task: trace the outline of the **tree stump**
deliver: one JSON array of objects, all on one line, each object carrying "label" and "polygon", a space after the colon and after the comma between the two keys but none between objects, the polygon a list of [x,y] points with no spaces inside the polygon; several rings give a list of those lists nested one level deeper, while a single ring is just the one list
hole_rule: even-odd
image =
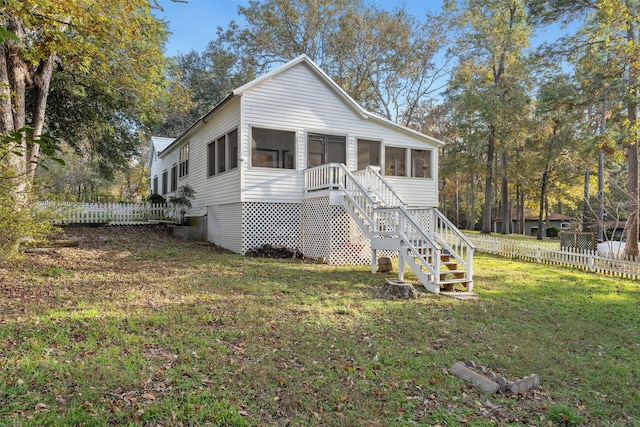
[{"label": "tree stump", "polygon": [[392,270],[392,263],[390,258],[386,257],[381,257],[377,259],[378,268],[378,272],[387,272]]},{"label": "tree stump", "polygon": [[409,283],[397,280],[388,280],[383,287],[383,296],[385,297],[392,296],[403,299],[413,299],[418,298],[419,294],[418,292],[411,283]]}]

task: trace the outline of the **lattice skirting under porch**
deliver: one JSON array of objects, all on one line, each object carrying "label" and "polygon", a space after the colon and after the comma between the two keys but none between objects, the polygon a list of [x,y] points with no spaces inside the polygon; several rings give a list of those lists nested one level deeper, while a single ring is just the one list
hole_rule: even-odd
[{"label": "lattice skirting under porch", "polygon": [[[213,206],[208,207],[208,240],[218,245],[238,253],[244,253],[248,250],[265,244],[278,245],[300,249],[306,257],[323,258],[327,263],[335,265],[355,265],[371,263],[371,253],[369,240],[341,205],[329,205],[329,197],[319,197],[305,200],[302,204],[288,203],[242,203]],[[378,251],[378,256],[398,256],[394,252]]]},{"label": "lattice skirting under porch", "polygon": [[[370,241],[341,205],[330,205],[328,196],[307,199],[302,202],[301,223],[301,251],[307,256],[315,258],[324,258],[327,263],[335,265],[358,265],[371,263],[371,250]],[[387,256],[396,257],[397,253],[390,251],[378,251],[378,256]]]}]

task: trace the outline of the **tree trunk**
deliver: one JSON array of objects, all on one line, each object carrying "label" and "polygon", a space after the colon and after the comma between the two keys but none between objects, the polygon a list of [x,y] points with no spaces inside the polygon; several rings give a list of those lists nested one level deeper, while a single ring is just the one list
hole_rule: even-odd
[{"label": "tree trunk", "polygon": [[475,188],[476,180],[475,173],[471,172],[470,194],[470,198],[469,205],[470,205],[469,212],[469,216],[467,222],[467,229],[471,230],[475,230],[475,226],[476,222],[475,217]]},{"label": "tree trunk", "polygon": [[[637,257],[639,252],[638,249],[638,238],[639,236],[638,223],[638,148],[637,141],[630,141],[628,148],[628,159],[629,177],[628,190],[629,194],[628,205],[627,240],[625,250],[625,255],[633,257]],[[628,108],[628,117],[631,123],[635,123],[637,119],[637,107],[631,103]]]},{"label": "tree trunk", "polygon": [[[41,135],[44,127],[46,106],[53,70],[56,55],[53,53],[46,60],[42,61],[35,73],[34,80],[34,85],[36,93],[36,101],[33,110],[32,126],[36,137]],[[27,163],[26,167],[27,177],[28,181],[33,181],[35,174],[38,156],[40,148],[40,144],[30,144],[28,148],[28,154],[26,158]]]},{"label": "tree trunk", "polygon": [[548,172],[549,171],[545,170],[542,176],[541,190],[540,205],[539,212],[538,225],[537,240],[543,240],[543,219],[544,211],[546,196],[546,191],[548,176]]},{"label": "tree trunk", "polygon": [[520,225],[519,234],[525,234],[525,209],[524,205],[525,201],[525,193],[523,188],[520,193],[519,210],[518,214],[520,222]]},{"label": "tree trunk", "polygon": [[583,200],[582,217],[583,215],[582,224],[582,231],[587,232],[589,228],[589,220],[587,220],[591,217],[589,208],[590,202],[589,198],[590,184],[590,171],[588,166],[587,166],[584,173],[583,196]]},{"label": "tree trunk", "polygon": [[492,200],[493,169],[495,136],[492,129],[489,138],[487,152],[486,167],[487,167],[485,180],[483,213],[482,220],[482,228],[481,232],[484,234],[491,234]]},{"label": "tree trunk", "polygon": [[[639,235],[638,222],[638,140],[630,140],[628,146],[628,161],[629,175],[628,192],[629,192],[628,207],[627,240],[625,250],[625,256],[638,257],[638,239]],[[634,79],[632,64],[629,65],[630,98],[627,105],[628,112],[627,113],[630,126],[637,126],[637,110],[638,94]],[[627,40],[631,43],[639,43],[636,39],[636,29],[632,22],[629,22],[629,27],[627,31]],[[635,138],[636,133],[632,132],[632,138]],[[626,5],[630,8],[628,0]],[[632,62],[634,59],[628,60]]]},{"label": "tree trunk", "polygon": [[502,227],[501,234],[509,234],[511,231],[511,214],[508,191],[507,164],[507,155],[503,152],[501,155],[502,175],[501,180],[501,186],[502,214],[501,212],[502,220]]},{"label": "tree trunk", "polygon": [[0,43],[0,133],[5,134],[14,130],[13,117],[12,113],[11,98],[8,64],[7,61],[7,51],[4,43]]}]

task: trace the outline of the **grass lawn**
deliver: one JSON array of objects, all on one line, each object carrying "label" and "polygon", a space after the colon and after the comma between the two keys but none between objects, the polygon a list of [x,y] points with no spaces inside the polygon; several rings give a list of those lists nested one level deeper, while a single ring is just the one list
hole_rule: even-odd
[{"label": "grass lawn", "polygon": [[[108,227],[93,229],[68,229],[66,235],[82,240],[79,248],[49,249],[26,254],[20,266],[0,265],[0,425],[63,425],[360,426],[440,425],[445,426],[542,425],[640,425],[640,283],[477,254],[475,266],[475,288],[481,300],[463,302],[431,293],[410,301],[382,300],[379,290],[392,275],[371,274],[369,266],[334,267],[291,260],[254,259],[221,252],[208,246],[174,240],[163,230],[152,228]],[[447,372],[454,362],[471,359],[512,380],[537,372],[543,384],[539,390],[519,395],[487,395]]]}]

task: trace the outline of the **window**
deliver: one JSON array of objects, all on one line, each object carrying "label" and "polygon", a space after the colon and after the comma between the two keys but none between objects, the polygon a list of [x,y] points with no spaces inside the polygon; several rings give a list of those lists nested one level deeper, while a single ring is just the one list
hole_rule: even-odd
[{"label": "window", "polygon": [[295,132],[260,128],[252,128],[252,166],[257,167],[262,167],[292,169],[294,168]]},{"label": "window", "polygon": [[229,165],[228,169],[234,169],[238,167],[238,134],[237,130],[232,130],[227,136],[228,147],[229,155]]},{"label": "window", "polygon": [[216,141],[216,173],[221,173],[225,171],[226,160],[225,137],[224,135]]},{"label": "window", "polygon": [[385,176],[406,176],[406,149],[402,148],[394,147],[385,147]]},{"label": "window", "polygon": [[207,166],[207,176],[212,176],[238,167],[238,136],[237,129],[234,130],[218,138],[209,144],[207,150],[208,161]]},{"label": "window", "polygon": [[170,191],[172,192],[176,191],[177,187],[177,164],[174,164],[171,169],[171,182]]},{"label": "window", "polygon": [[162,174],[162,195],[168,194],[167,193],[168,185],[168,171],[166,170],[164,170]]},{"label": "window", "polygon": [[208,169],[207,176],[211,176],[215,175],[216,157],[216,148],[215,150],[216,142],[214,141],[209,144],[207,149],[208,159]]},{"label": "window", "polygon": [[179,156],[179,177],[181,178],[188,175],[189,157],[189,145],[187,144],[180,149]]},{"label": "window", "polygon": [[358,139],[357,142],[357,169],[360,170],[365,169],[368,165],[375,166],[380,166],[380,142],[378,141]]},{"label": "window", "polygon": [[431,178],[431,150],[419,150],[411,149],[411,177]]},{"label": "window", "polygon": [[309,133],[307,138],[308,156],[308,167],[313,167],[328,163],[346,163],[346,137],[344,136],[325,135],[312,133]]},{"label": "window", "polygon": [[153,181],[153,194],[158,194],[158,177],[156,176],[154,176]]}]

